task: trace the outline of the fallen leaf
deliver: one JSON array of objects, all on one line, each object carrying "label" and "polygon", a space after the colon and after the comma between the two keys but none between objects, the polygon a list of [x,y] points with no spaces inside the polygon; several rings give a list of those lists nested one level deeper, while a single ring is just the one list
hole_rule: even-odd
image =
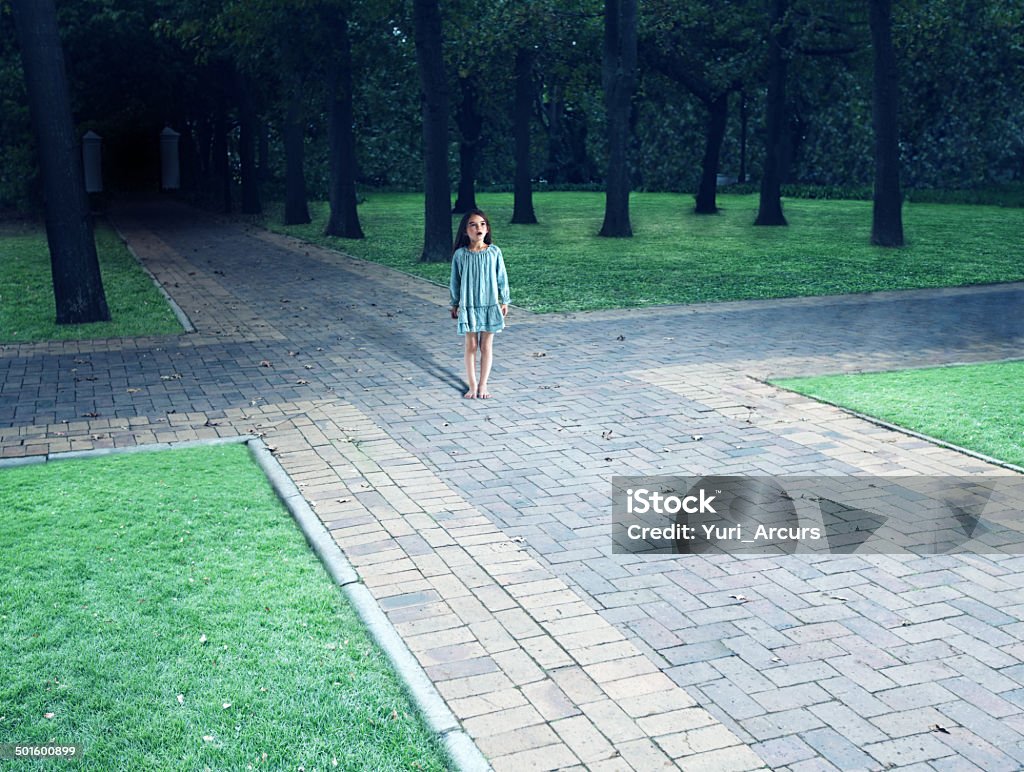
[{"label": "fallen leaf", "polygon": [[608,440],[612,438],[613,432],[612,430],[607,430],[603,432],[602,433],[602,439]]},{"label": "fallen leaf", "polygon": [[929,729],[932,731],[946,734],[950,734],[948,729],[938,724],[929,725]]},{"label": "fallen leaf", "polygon": [[267,368],[269,368],[273,367],[272,363],[268,360],[265,360],[265,359],[260,361],[259,366]]},{"label": "fallen leaf", "polygon": [[618,341],[624,341],[625,339],[626,338],[622,335],[620,335],[615,339]]},{"label": "fallen leaf", "polygon": [[691,435],[691,439],[694,441],[700,441],[703,439],[703,435]]},{"label": "fallen leaf", "polygon": [[546,356],[546,352],[543,351],[533,352],[533,357],[537,358]]},{"label": "fallen leaf", "polygon": [[137,393],[141,391],[141,389],[137,388],[130,388],[126,389],[127,393],[132,394]]},{"label": "fallen leaf", "polygon": [[740,602],[745,602],[750,599],[745,596],[741,594],[732,594],[728,596]]},{"label": "fallen leaf", "polygon": [[307,380],[303,379],[299,379],[298,381],[297,379],[297,385],[308,385],[310,382]]},{"label": "fallen leaf", "polygon": [[161,380],[166,381],[179,380],[183,378],[182,374],[176,372],[172,374],[168,375],[160,375]]}]

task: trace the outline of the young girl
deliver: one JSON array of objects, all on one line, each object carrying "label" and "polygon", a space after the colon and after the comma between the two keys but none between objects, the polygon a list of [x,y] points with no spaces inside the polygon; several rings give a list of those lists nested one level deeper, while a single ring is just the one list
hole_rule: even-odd
[{"label": "young girl", "polygon": [[[465,335],[465,359],[468,387],[465,398],[490,398],[487,383],[491,368],[493,335],[503,329],[509,301],[509,284],[501,250],[492,243],[488,219],[482,211],[474,208],[461,219],[454,245],[450,285],[451,317],[458,320],[458,332]],[[480,352],[480,378],[476,378],[475,358],[478,348]]]}]

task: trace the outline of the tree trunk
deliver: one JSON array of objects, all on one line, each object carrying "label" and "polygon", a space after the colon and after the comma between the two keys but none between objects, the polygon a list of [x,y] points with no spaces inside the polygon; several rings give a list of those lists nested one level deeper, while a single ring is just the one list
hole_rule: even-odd
[{"label": "tree trunk", "polygon": [[738,179],[739,184],[747,182],[747,149],[748,123],[749,119],[746,92],[741,92],[740,97],[740,157]]},{"label": "tree trunk", "polygon": [[37,141],[38,155],[45,197],[45,218],[57,319],[57,324],[74,324],[110,320],[110,315],[104,293],[89,210],[76,128],[72,118],[65,66],[53,0],[15,0],[12,4],[20,45],[31,117]]},{"label": "tree trunk", "polygon": [[557,82],[544,86],[547,93],[547,101],[544,105],[542,113],[546,118],[545,124],[548,141],[547,145],[548,151],[546,167],[544,171],[544,178],[550,183],[556,183],[563,182],[563,171],[564,167],[561,161],[561,152],[563,127],[562,114],[562,87]]},{"label": "tree trunk", "polygon": [[261,119],[257,122],[258,151],[257,172],[257,179],[262,183],[270,180],[270,125],[268,121]]},{"label": "tree trunk", "polygon": [[534,95],[532,79],[533,61],[532,51],[525,48],[517,48],[515,62],[515,88],[513,124],[515,164],[514,183],[514,210],[511,222],[518,224],[535,224],[537,221],[533,207],[530,162],[531,157],[530,134],[530,124]]},{"label": "tree trunk", "polygon": [[236,81],[239,116],[239,154],[241,185],[241,211],[245,214],[258,214],[262,211],[259,188],[259,178],[255,160],[255,149],[259,124],[245,77],[239,74]]},{"label": "tree trunk", "polygon": [[784,48],[788,40],[787,28],[783,27],[786,10],[786,0],[773,0],[771,9],[768,58],[768,84],[766,100],[766,139],[765,158],[761,184],[759,210],[754,225],[771,226],[786,226],[787,222],[783,214],[781,200],[781,167],[782,143],[786,112],[786,98],[785,94],[787,65]]},{"label": "tree trunk", "polygon": [[706,145],[702,165],[702,174],[696,199],[695,213],[700,214],[716,214],[718,210],[716,200],[718,172],[721,148],[725,134],[728,111],[728,91],[716,96],[707,103],[709,115],[706,137]]},{"label": "tree trunk", "polygon": [[897,247],[904,245],[904,239],[901,208],[900,169],[898,139],[898,100],[897,69],[892,37],[891,0],[870,0],[870,23],[873,53],[873,125],[875,137],[875,170],[871,243],[878,246]]},{"label": "tree trunk", "polygon": [[307,194],[304,171],[304,141],[305,137],[302,106],[301,83],[296,79],[292,82],[285,122],[283,127],[285,156],[285,205],[284,224],[289,225],[306,224],[311,222],[308,206]]},{"label": "tree trunk", "polygon": [[347,238],[358,239],[365,238],[358,217],[355,183],[355,149],[351,47],[347,18],[339,8],[330,19],[338,47],[332,60],[329,75],[329,100],[330,186],[330,216],[324,234]]},{"label": "tree trunk", "polygon": [[449,99],[444,65],[441,18],[438,0],[414,0],[414,35],[422,92],[424,157],[425,165],[425,219],[424,244],[421,260],[428,262],[450,261],[452,253],[451,194],[448,172],[448,109]]},{"label": "tree trunk", "polygon": [[214,175],[221,185],[222,202],[223,212],[229,215],[232,211],[232,177],[229,156],[228,128],[226,97],[225,93],[221,93],[218,98],[214,129],[212,150]]},{"label": "tree trunk", "polygon": [[637,0],[605,0],[605,28],[602,78],[605,96],[609,152],[609,158],[606,185],[606,204],[604,220],[599,235],[607,237],[632,237],[629,214],[630,183],[627,152],[629,139],[629,122],[631,103],[635,86],[637,58]]},{"label": "tree trunk", "polygon": [[456,112],[456,121],[462,137],[459,148],[460,166],[460,176],[457,196],[452,211],[456,213],[464,213],[478,207],[475,198],[475,176],[477,168],[477,159],[483,123],[477,105],[476,85],[473,77],[459,77],[461,96],[460,104]]}]

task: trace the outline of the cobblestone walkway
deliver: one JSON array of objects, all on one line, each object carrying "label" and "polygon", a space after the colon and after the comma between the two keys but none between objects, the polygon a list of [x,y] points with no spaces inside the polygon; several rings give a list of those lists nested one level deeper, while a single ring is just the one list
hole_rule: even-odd
[{"label": "cobblestone walkway", "polygon": [[461,400],[461,343],[446,313],[447,290],[387,269],[239,225],[225,224],[175,204],[138,203],[119,210],[115,219],[134,250],[196,325],[197,332],[179,337],[0,347],[0,457],[254,433],[264,436],[494,769],[691,770],[813,769],[1016,770],[1024,768],[1024,557],[685,556],[667,559],[611,554],[609,485],[612,474],[1010,474],[1005,470],[765,385],[774,376],[1024,357],[1024,285],[742,303],[538,317],[514,308],[509,329],[497,337],[492,401]]}]

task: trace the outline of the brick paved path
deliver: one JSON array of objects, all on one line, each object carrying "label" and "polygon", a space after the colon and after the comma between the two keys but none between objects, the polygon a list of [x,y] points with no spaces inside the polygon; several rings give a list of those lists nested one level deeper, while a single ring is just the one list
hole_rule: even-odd
[{"label": "brick paved path", "polygon": [[218,222],[174,204],[139,203],[119,210],[116,220],[132,246],[199,330],[177,338],[0,346],[0,454],[4,457],[251,433],[263,435],[495,769],[815,769],[1012,770],[1024,768],[1024,558],[689,555],[664,559],[610,554],[608,482],[612,474],[693,473],[1009,473],[971,457],[883,428],[762,383],[769,376],[1000,359],[1024,355],[1024,285],[537,317],[513,308],[510,328],[497,338],[492,401],[461,400],[461,342],[446,314],[446,290],[398,273],[246,227]]}]

